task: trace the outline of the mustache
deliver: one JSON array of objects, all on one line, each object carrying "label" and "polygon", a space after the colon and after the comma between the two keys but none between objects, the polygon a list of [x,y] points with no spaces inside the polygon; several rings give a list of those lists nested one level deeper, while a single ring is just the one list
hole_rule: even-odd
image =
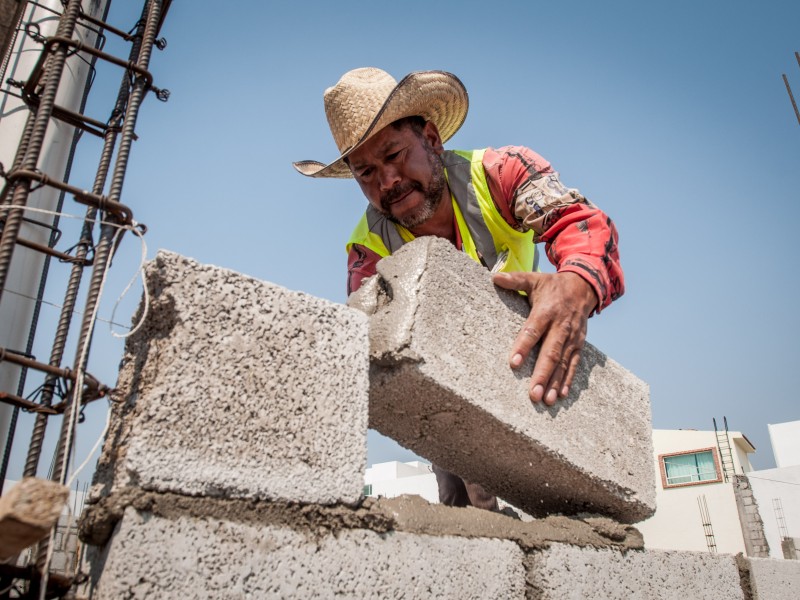
[{"label": "mustache", "polygon": [[380,198],[381,205],[385,212],[389,212],[391,204],[412,191],[422,191],[422,185],[418,182],[411,181],[404,184],[401,184],[389,190],[384,194]]}]

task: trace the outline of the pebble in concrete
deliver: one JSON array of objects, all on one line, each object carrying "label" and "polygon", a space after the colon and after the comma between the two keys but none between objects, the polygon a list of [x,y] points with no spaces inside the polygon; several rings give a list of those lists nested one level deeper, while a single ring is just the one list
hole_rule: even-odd
[{"label": "pebble in concrete", "polygon": [[528,383],[535,356],[514,372],[508,365],[508,351],[529,310],[525,297],[494,287],[488,272],[444,240],[424,236],[378,263],[378,272],[347,303],[370,314],[370,426],[435,463],[483,486],[532,515],[588,512],[605,514],[626,522],[635,522],[651,516],[655,508],[655,481],[651,463],[652,449],[648,386],[588,343],[569,397],[550,408],[529,402]]},{"label": "pebble in concrete", "polygon": [[283,527],[249,525],[222,520],[182,517],[172,520],[137,511],[130,506],[105,553],[103,573],[92,581],[91,597],[95,600],[110,598],[440,598],[496,598],[521,599],[525,597],[525,577],[522,552],[514,543],[502,540],[428,536],[393,532],[381,534],[366,530],[348,530],[316,536]]},{"label": "pebble in concrete", "polygon": [[367,320],[360,311],[162,251],[146,268],[150,302],[143,327],[128,340],[112,414],[112,422],[93,487],[93,499],[132,484],[143,489],[212,497],[278,499],[320,503],[357,502],[361,494],[365,464],[368,397]]}]

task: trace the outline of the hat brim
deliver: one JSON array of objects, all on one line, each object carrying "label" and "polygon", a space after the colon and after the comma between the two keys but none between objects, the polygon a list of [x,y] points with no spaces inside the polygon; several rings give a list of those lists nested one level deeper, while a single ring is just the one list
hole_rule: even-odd
[{"label": "hat brim", "polygon": [[455,75],[442,71],[422,71],[411,73],[402,79],[391,92],[371,123],[357,143],[343,153],[334,161],[328,164],[310,160],[294,162],[293,166],[298,172],[309,177],[352,178],[352,174],[344,159],[387,125],[401,118],[413,116],[420,116],[432,122],[436,125],[443,143],[449,140],[463,124],[468,111],[468,95],[464,85]]}]

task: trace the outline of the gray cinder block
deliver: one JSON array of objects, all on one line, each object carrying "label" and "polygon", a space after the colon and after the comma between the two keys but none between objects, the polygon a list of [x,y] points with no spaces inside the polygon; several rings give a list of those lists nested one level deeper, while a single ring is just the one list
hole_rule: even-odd
[{"label": "gray cinder block", "polygon": [[105,551],[103,571],[93,575],[91,597],[95,600],[110,598],[415,598],[525,598],[524,554],[514,543],[502,540],[428,536],[403,533],[380,534],[360,529],[315,535],[285,527],[249,525],[224,520],[183,517],[170,520],[129,507]]},{"label": "gray cinder block", "polygon": [[653,600],[732,600],[745,598],[734,556],[689,552],[641,551],[620,552],[616,550],[580,547],[554,543],[550,548],[531,553],[527,558],[529,597],[545,600],[600,598],[607,600],[627,600],[633,598],[645,598]]},{"label": "gray cinder block", "polygon": [[52,526],[57,522],[69,496],[69,489],[65,486],[55,482],[27,476],[0,497],[0,560],[6,560],[48,535]]},{"label": "gray cinder block", "polygon": [[213,497],[273,499],[316,503],[357,502],[361,494],[365,464],[368,399],[367,320],[360,311],[162,251],[145,269],[151,303],[143,327],[128,340],[112,414],[112,422],[95,478],[94,498],[125,486],[137,486],[147,490]]},{"label": "gray cinder block", "polygon": [[509,350],[529,311],[527,300],[518,294],[494,287],[488,272],[444,240],[424,236],[378,263],[378,272],[347,303],[370,314],[370,426],[435,463],[485,487],[512,504],[535,516],[553,513],[602,513],[628,523],[652,516],[655,508],[655,480],[652,464],[651,416],[648,385],[587,343],[570,395],[552,407],[530,403],[528,390],[534,357],[514,372],[508,365]]},{"label": "gray cinder block", "polygon": [[739,560],[745,561],[749,576],[750,585],[753,593],[753,600],[783,600],[791,598],[800,598],[800,561],[791,560],[752,558]]}]

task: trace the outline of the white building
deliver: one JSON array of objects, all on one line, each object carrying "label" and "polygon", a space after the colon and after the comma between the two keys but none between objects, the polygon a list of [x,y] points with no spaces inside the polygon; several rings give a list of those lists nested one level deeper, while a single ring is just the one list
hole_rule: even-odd
[{"label": "white building", "polygon": [[797,553],[800,548],[800,420],[768,426],[774,456],[777,468],[750,472],[748,476],[764,525],[764,533],[770,548],[769,555],[773,558],[800,558]]},{"label": "white building", "polygon": [[721,431],[671,430],[653,430],[654,464],[656,475],[656,512],[654,516],[635,525],[643,533],[646,548],[694,551],[714,551],[724,553],[746,553],[745,540],[741,525],[734,487],[734,475],[749,473],[752,469],[748,455],[756,450],[742,433]]},{"label": "white building", "polygon": [[395,461],[374,464],[366,470],[364,496],[383,497],[390,498],[405,494],[418,494],[431,503],[438,503],[438,489],[435,476],[430,465],[419,461],[414,461],[403,463]]},{"label": "white building", "polygon": [[800,465],[800,420],[784,423],[768,425],[768,431],[775,461],[777,468],[782,468]]}]

